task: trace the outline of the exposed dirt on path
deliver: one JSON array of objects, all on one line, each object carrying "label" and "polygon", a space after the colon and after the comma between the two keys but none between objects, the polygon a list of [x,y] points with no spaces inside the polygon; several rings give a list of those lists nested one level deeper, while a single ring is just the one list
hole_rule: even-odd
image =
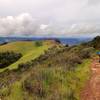
[{"label": "exposed dirt on path", "polygon": [[100,63],[98,62],[98,58],[94,58],[92,59],[91,68],[91,77],[89,81],[87,82],[86,86],[82,92],[81,95],[81,100],[100,100]]}]

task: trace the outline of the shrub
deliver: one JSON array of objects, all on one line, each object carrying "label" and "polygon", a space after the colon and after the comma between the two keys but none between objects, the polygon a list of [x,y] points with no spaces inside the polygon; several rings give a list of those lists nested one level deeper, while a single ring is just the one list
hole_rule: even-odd
[{"label": "shrub", "polygon": [[86,58],[90,58],[92,55],[94,51],[94,48],[92,47],[87,47],[89,48],[85,48],[81,50],[79,56],[80,54],[80,57],[85,59]]},{"label": "shrub", "polygon": [[41,41],[36,41],[35,44],[35,46],[39,47],[43,45],[43,42]]},{"label": "shrub", "polygon": [[69,47],[68,43],[67,45],[66,43],[65,47]]},{"label": "shrub", "polygon": [[24,81],[23,88],[31,95],[36,95],[36,96],[41,98],[45,97],[46,93],[44,86],[42,81],[37,80],[33,79],[28,79]]},{"label": "shrub", "polygon": [[54,39],[57,43],[61,43],[62,42],[58,39]]},{"label": "shrub", "polygon": [[26,70],[33,65],[32,61],[24,63],[22,63],[18,64],[18,68],[17,71],[25,71]]},{"label": "shrub", "polygon": [[19,53],[11,52],[2,52],[4,53],[0,53],[0,68],[3,68],[8,66],[16,61],[23,56]]},{"label": "shrub", "polygon": [[72,62],[74,64],[81,64],[82,62],[81,58],[77,55],[75,54],[70,54],[69,59],[68,58],[69,62]]}]

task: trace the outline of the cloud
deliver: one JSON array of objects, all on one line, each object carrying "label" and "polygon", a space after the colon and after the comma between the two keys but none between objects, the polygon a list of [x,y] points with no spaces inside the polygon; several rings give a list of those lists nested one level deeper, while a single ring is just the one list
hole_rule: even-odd
[{"label": "cloud", "polygon": [[41,30],[45,30],[48,26],[49,25],[41,24],[40,27]]},{"label": "cloud", "polygon": [[65,36],[77,34],[81,34],[96,33],[100,33],[100,24],[96,23],[85,23],[69,24],[65,25],[67,24],[54,23],[56,24],[52,23],[44,24],[38,19],[33,18],[30,14],[26,13],[24,13],[17,16],[14,16],[0,17],[0,36]]},{"label": "cloud", "polygon": [[99,5],[100,4],[100,0],[88,0],[88,5]]},{"label": "cloud", "polygon": [[40,27],[36,20],[37,19],[33,19],[32,16],[27,13],[25,13],[14,17],[13,16],[1,17],[0,20],[0,34],[1,36],[16,35],[28,35],[35,34],[38,28]]},{"label": "cloud", "polygon": [[[99,12],[100,6],[100,1],[98,0],[41,0],[0,0],[0,16],[1,14],[0,21],[0,36],[14,36],[18,35],[25,36],[66,36],[76,34],[80,35],[81,34],[85,34],[83,35],[90,34],[99,34],[100,32],[100,10]],[[29,12],[27,13],[22,13],[24,12]]]}]

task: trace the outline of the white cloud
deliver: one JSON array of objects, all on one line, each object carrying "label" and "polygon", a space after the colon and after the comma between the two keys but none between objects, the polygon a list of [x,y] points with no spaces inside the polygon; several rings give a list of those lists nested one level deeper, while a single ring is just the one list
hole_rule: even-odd
[{"label": "white cloud", "polygon": [[[0,0],[0,15],[3,17],[0,17],[0,36],[11,35],[30,35],[37,36],[35,35],[50,36],[54,36],[52,35],[59,36],[64,35],[81,34],[96,33],[100,33],[100,11],[100,1],[98,0]],[[22,13],[24,12],[29,12],[27,13]]]},{"label": "white cloud", "polygon": [[49,25],[41,24],[40,27],[41,30],[45,30],[48,26]]},{"label": "white cloud", "polygon": [[88,5],[96,5],[100,4],[100,0],[88,0]]},{"label": "white cloud", "polygon": [[22,14],[18,16],[12,17],[14,16],[1,17],[0,20],[0,34],[1,36],[12,35],[28,35],[35,34],[37,30],[39,27],[39,22],[38,24],[36,20],[32,18],[32,16],[27,13],[23,13],[25,14]]},{"label": "white cloud", "polygon": [[27,13],[24,13],[17,16],[14,16],[0,17],[0,36],[65,36],[75,34],[81,34],[79,33],[83,34],[94,33],[99,33],[100,31],[100,24],[96,23],[84,23],[70,24],[66,24],[68,25],[64,24],[63,25],[58,23],[53,24],[55,23],[44,24],[39,20],[38,19],[34,19],[31,15]]}]

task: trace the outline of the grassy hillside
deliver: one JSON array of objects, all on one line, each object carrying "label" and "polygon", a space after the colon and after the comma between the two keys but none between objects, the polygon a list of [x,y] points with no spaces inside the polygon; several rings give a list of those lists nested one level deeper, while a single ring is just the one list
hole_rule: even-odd
[{"label": "grassy hillside", "polygon": [[28,41],[15,41],[17,42],[12,42],[5,45],[0,46],[0,52],[11,51],[19,52],[23,54],[25,54],[33,49],[34,49],[34,42]]},{"label": "grassy hillside", "polygon": [[0,68],[0,72],[4,71],[6,69],[14,69],[18,67],[18,64],[27,62],[28,61],[33,60],[39,56],[44,53],[44,51],[53,46],[54,44],[55,46],[54,41],[50,40],[46,40],[48,41],[42,41],[41,40],[42,44],[41,46],[36,46],[36,42],[28,41],[24,41],[12,42],[5,45],[0,46],[0,52],[13,51],[14,52],[21,53],[23,56],[16,62],[5,68],[1,69]]},{"label": "grassy hillside", "polygon": [[[34,97],[34,100],[52,100],[53,97],[54,99],[55,100],[80,100],[79,98],[79,94],[86,81],[87,79],[88,81],[90,74],[89,76],[90,72],[89,66],[90,64],[90,60],[85,60],[83,64],[79,65],[76,70],[77,71],[74,71],[64,72],[63,69],[59,68],[51,68],[39,69],[35,69],[35,70],[39,76],[40,77],[42,71],[42,75],[47,75],[45,76],[44,76],[44,80],[42,80],[43,84],[41,83],[43,86],[43,91],[47,92],[46,93],[47,98],[43,99],[40,97],[36,97],[37,95],[37,93],[32,95],[27,93],[27,91],[25,92],[26,91],[22,88],[23,80],[17,81],[12,85],[8,88],[5,88],[5,94],[4,94],[4,90],[1,89],[1,91],[3,91],[2,95],[3,93],[5,97],[6,100],[18,100],[16,99],[23,100],[33,100]],[[31,83],[34,82],[32,83],[36,84],[34,80],[30,77],[29,77],[25,79],[31,78]],[[39,88],[35,86],[35,88],[37,89]],[[54,93],[54,95],[56,96],[52,97]],[[8,95],[9,93],[10,90],[10,95]],[[62,81],[62,82],[59,81],[63,80]],[[28,83],[29,85],[31,84],[29,83]],[[81,72],[81,76],[80,74]],[[60,96],[61,94],[61,98]],[[6,95],[8,96],[5,96]]]},{"label": "grassy hillside", "polygon": [[[79,45],[79,46],[66,47],[62,47],[60,48],[54,47],[51,49],[50,49],[42,55],[38,57],[37,56],[42,50],[38,48],[34,53],[30,51],[28,54],[26,54],[20,62],[21,64],[20,66],[16,66],[18,67],[17,70],[7,70],[4,72],[0,74],[0,98],[6,100],[18,100],[16,99],[23,100],[80,100],[79,96],[81,90],[84,85],[84,84],[88,79],[90,75],[90,70],[89,68],[91,61],[90,59],[94,51],[94,48],[90,47],[87,47]],[[36,54],[36,59],[32,60],[31,61],[31,57],[34,58],[33,54]],[[30,59],[30,61],[26,62],[28,61],[24,62],[25,58],[28,59]],[[17,61],[14,66],[17,65]],[[12,67],[9,68],[13,68],[13,64]]]},{"label": "grassy hillside", "polygon": [[81,44],[88,47],[89,46],[95,47],[94,48],[99,50],[100,48],[100,43],[99,45],[100,41],[100,36],[95,37],[93,40],[92,40],[88,42],[84,43]]},{"label": "grassy hillside", "polygon": [[[23,55],[29,52],[30,51],[31,51],[37,48],[36,44],[35,46],[35,41],[15,41],[17,42],[12,42],[5,45],[0,46],[0,52],[11,51],[22,53]],[[51,46],[52,41],[48,41],[50,40],[46,41],[42,41],[43,43],[43,47],[45,44],[46,46],[48,42]]]}]

